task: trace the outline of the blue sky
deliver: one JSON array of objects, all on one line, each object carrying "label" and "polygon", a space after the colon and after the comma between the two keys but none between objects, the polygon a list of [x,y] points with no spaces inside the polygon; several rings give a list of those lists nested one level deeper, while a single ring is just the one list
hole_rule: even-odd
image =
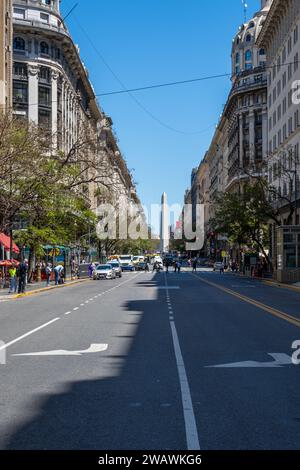
[{"label": "blue sky", "polygon": [[[122,89],[115,76],[130,89],[159,83],[177,81],[231,72],[230,55],[232,40],[244,18],[242,0],[112,0],[62,0],[61,8],[64,15],[78,1],[79,5],[67,20],[74,41],[79,44],[81,57],[89,70],[91,79],[97,94]],[[213,80],[135,93],[134,95],[145,108],[163,123],[182,132],[175,132],[160,124],[139,107],[128,94],[102,97],[100,103],[105,112],[112,117],[120,146],[129,168],[134,170],[134,176],[142,203],[148,205],[159,202],[162,192],[167,192],[170,203],[182,203],[185,189],[190,185],[190,175],[192,168],[198,165],[207,149],[230,88],[230,81],[227,77]],[[248,20],[260,5],[260,0],[248,0]],[[93,49],[84,30],[97,49],[98,53]]]}]

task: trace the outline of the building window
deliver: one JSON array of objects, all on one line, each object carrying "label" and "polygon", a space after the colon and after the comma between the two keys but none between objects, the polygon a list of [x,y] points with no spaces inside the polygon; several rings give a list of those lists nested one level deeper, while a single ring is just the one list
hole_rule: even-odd
[{"label": "building window", "polygon": [[287,80],[287,76],[285,71],[282,77],[282,88],[284,89],[286,86]]},{"label": "building window", "polygon": [[21,79],[27,78],[27,65],[22,63],[15,62],[13,66],[13,73],[15,77],[16,77],[23,78]]},{"label": "building window", "polygon": [[27,104],[28,100],[28,87],[27,83],[22,83],[14,81],[13,84],[13,100],[16,105],[21,104]]},{"label": "building window", "polygon": [[297,53],[294,58],[294,71],[295,73],[298,69],[299,63],[299,57],[298,53]]},{"label": "building window", "polygon": [[23,19],[24,21],[25,17],[25,10],[23,9],[18,8],[14,8],[13,11],[13,17],[16,19]]},{"label": "building window", "polygon": [[292,76],[292,64],[289,64],[288,67],[288,80],[291,80]]},{"label": "building window", "polygon": [[49,55],[49,45],[44,41],[43,40],[40,44],[40,50],[41,54]]},{"label": "building window", "polygon": [[51,106],[51,91],[49,88],[40,86],[39,89],[39,105],[42,106],[47,106],[47,107]]},{"label": "building window", "polygon": [[259,55],[262,56],[266,54],[265,51],[264,47],[263,49],[262,47],[259,51]]},{"label": "building window", "polygon": [[279,80],[277,84],[277,96],[279,96],[281,92],[281,80]]},{"label": "building window", "polygon": [[282,63],[284,64],[286,60],[286,47],[284,46],[282,53]]},{"label": "building window", "polygon": [[48,14],[40,13],[40,17],[41,21],[48,24],[49,22],[49,16]]},{"label": "building window", "polygon": [[16,37],[15,39],[14,37],[13,47],[15,51],[20,51],[24,52],[25,50],[25,41],[24,39],[20,37]]},{"label": "building window", "polygon": [[251,50],[247,50],[245,53],[245,61],[247,62],[252,61],[252,54]]},{"label": "building window", "polygon": [[51,72],[49,68],[47,67],[40,67],[40,71],[39,76],[40,81],[46,82],[47,83],[51,83]]},{"label": "building window", "polygon": [[290,54],[292,49],[292,38],[290,37],[288,41],[288,54]]},{"label": "building window", "polygon": [[283,100],[282,104],[283,114],[285,114],[287,110],[287,101],[286,96]]},{"label": "building window", "polygon": [[254,28],[255,26],[255,24],[252,20],[249,24],[248,29]]},{"label": "building window", "polygon": [[294,45],[297,43],[298,39],[298,24],[295,28],[294,33]]},{"label": "building window", "polygon": [[251,42],[252,38],[252,37],[249,33],[246,37],[246,42]]},{"label": "building window", "polygon": [[286,140],[287,136],[287,128],[286,124],[284,124],[283,129],[283,140]]},{"label": "building window", "polygon": [[278,132],[278,145],[280,146],[282,143],[282,135],[281,128]]},{"label": "building window", "polygon": [[281,117],[281,104],[280,104],[277,109],[277,120],[280,121]]}]

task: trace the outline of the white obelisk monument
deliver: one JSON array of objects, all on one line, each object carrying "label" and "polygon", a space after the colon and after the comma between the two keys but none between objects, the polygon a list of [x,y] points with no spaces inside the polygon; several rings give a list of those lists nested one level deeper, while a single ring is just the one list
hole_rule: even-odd
[{"label": "white obelisk monument", "polygon": [[169,251],[169,237],[170,239],[169,230],[169,213],[167,201],[167,194],[163,193],[161,201],[161,217],[160,238],[160,248],[161,254],[166,253]]}]

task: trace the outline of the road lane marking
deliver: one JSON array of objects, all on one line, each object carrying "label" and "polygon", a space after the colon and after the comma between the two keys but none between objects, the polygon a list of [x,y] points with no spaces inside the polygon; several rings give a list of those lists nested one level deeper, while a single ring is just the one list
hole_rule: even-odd
[{"label": "road lane marking", "polygon": [[[181,391],[181,394],[183,409],[186,435],[187,447],[188,450],[200,450],[200,446],[195,416],[193,406],[190,389],[185,366],[182,354],[178,336],[176,327],[174,319],[170,319],[170,323],[177,367]],[[165,279],[166,289],[168,293],[168,283],[166,273],[165,275]]]},{"label": "road lane marking", "polygon": [[79,310],[79,307],[75,307],[74,309],[73,307],[73,311],[75,311]]},{"label": "road lane marking", "polygon": [[81,356],[84,354],[93,354],[105,351],[108,349],[108,344],[91,344],[89,348],[85,350],[79,351],[57,350],[52,351],[48,351],[29,353],[13,354],[14,357],[20,356],[24,357],[25,356]]},{"label": "road lane marking", "polygon": [[0,351],[5,349],[27,337],[35,333],[61,319],[58,317],[38,327],[11,341],[7,343],[0,347]]},{"label": "road lane marking", "polygon": [[291,357],[284,353],[268,353],[268,355],[272,357],[273,361],[266,362],[250,361],[245,361],[232,363],[222,364],[210,366],[206,366],[206,368],[280,368],[287,365],[294,365]]},{"label": "road lane marking", "polygon": [[67,315],[71,314],[71,311],[69,311],[64,314]]},{"label": "road lane marking", "polygon": [[191,275],[200,281],[218,289],[243,301],[259,308],[276,317],[286,321],[300,328],[300,319],[269,306],[258,301],[252,299],[246,296],[212,282],[208,281],[202,277],[192,274]]}]

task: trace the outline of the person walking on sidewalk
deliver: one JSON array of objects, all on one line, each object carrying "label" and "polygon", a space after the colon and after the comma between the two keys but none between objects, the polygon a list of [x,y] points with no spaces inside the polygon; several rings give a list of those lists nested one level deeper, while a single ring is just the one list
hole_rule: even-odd
[{"label": "person walking on sidewalk", "polygon": [[9,270],[8,273],[9,273],[9,277],[10,285],[9,294],[15,293],[16,288],[17,270],[15,266],[13,265],[12,265]]},{"label": "person walking on sidewalk", "polygon": [[193,266],[193,271],[191,272],[196,273],[197,271],[197,259],[196,257],[193,261],[192,268]]},{"label": "person walking on sidewalk", "polygon": [[52,270],[51,264],[49,263],[48,263],[45,270],[46,273],[47,287],[51,286],[50,285],[50,281]]},{"label": "person walking on sidewalk", "polygon": [[18,272],[19,276],[19,284],[18,293],[21,294],[25,292],[26,283],[26,279],[28,270],[28,261],[26,258],[19,266]]}]

